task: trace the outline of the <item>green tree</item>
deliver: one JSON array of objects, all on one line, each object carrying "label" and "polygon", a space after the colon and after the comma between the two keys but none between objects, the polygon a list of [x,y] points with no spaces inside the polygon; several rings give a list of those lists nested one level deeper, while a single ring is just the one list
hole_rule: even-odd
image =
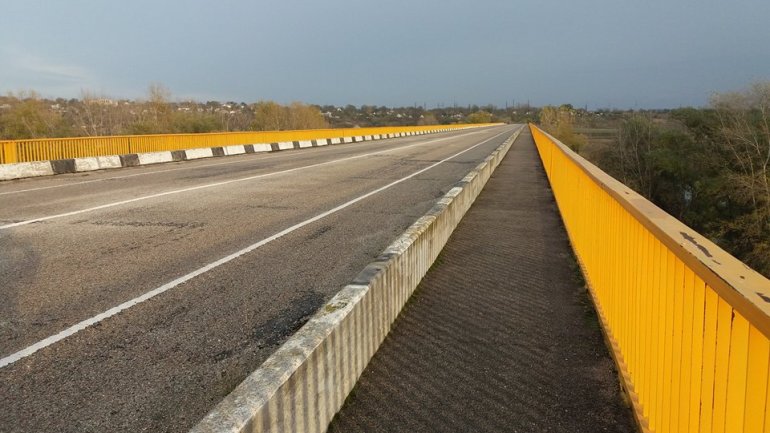
[{"label": "green tree", "polygon": [[475,112],[468,115],[466,121],[473,124],[491,123],[493,118],[492,114],[488,112],[479,110]]},{"label": "green tree", "polygon": [[4,139],[22,139],[64,136],[71,134],[71,130],[66,124],[62,115],[50,109],[34,90],[9,96],[11,108],[3,111],[0,117],[0,129]]},{"label": "green tree", "polygon": [[171,122],[172,131],[176,133],[203,133],[219,131],[223,130],[224,128],[219,118],[211,114],[207,113],[178,112],[173,114]]},{"label": "green tree", "polygon": [[421,115],[421,116],[417,122],[417,125],[435,125],[439,123],[438,120],[434,114],[429,112],[425,112],[427,113]]},{"label": "green tree", "polygon": [[667,119],[654,119],[647,115],[633,114],[621,122],[616,144],[608,147],[599,155],[598,162],[607,172],[625,183],[689,226],[705,235],[757,271],[770,277],[770,179],[768,175],[770,160],[770,83],[760,83],[744,91],[714,95],[711,109],[675,109]]}]

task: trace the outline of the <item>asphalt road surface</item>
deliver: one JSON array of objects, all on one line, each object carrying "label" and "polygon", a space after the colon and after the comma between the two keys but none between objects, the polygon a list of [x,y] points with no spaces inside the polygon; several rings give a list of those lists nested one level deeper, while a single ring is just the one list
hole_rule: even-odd
[{"label": "asphalt road surface", "polygon": [[389,244],[516,129],[504,126],[431,135],[266,154],[248,155],[0,183],[0,431],[79,432],[102,431],[187,431]]}]

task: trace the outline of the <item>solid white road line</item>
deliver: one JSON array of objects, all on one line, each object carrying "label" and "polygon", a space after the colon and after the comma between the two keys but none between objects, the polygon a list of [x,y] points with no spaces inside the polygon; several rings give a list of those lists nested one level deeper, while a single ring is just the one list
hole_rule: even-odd
[{"label": "solid white road line", "polygon": [[304,166],[273,172],[201,185],[163,192],[105,204],[88,208],[16,222],[3,225],[0,225],[0,230],[3,230],[39,222],[71,216],[77,215],[145,200],[215,187],[289,173],[331,164],[377,155],[386,154],[393,151],[415,147],[458,138],[459,136],[452,136],[439,139],[431,140],[391,149],[378,151]]},{"label": "solid white road line", "polygon": [[[170,172],[184,170],[192,170],[202,168],[225,165],[249,163],[255,161],[251,159],[240,159],[236,161],[230,161],[207,164],[198,164],[168,169],[147,171],[126,175],[109,177],[101,179],[96,179],[77,182],[66,183],[42,187],[31,188],[20,190],[0,192],[0,196],[51,189],[59,188],[120,179]],[[269,156],[263,155],[265,152],[258,152],[253,155],[259,154],[264,157],[260,161],[282,157],[287,157],[288,155],[297,156],[304,156],[308,154],[300,152],[290,153],[283,153]],[[483,130],[473,131],[474,132],[455,135],[454,138],[476,134],[484,131]],[[150,169],[158,166],[149,165],[147,166],[138,166],[134,168],[145,168]],[[459,132],[464,130],[456,130]]]},{"label": "solid white road line", "polygon": [[306,220],[296,224],[260,241],[178,278],[140,296],[123,303],[106,311],[76,324],[56,334],[46,338],[4,358],[0,359],[0,369],[68,337],[90,326],[100,322],[138,304],[148,300],[198,276],[233,260],[305,226],[348,207],[367,198],[412,178],[494,139],[509,131],[505,131],[454,154],[418,171],[357,197]]}]

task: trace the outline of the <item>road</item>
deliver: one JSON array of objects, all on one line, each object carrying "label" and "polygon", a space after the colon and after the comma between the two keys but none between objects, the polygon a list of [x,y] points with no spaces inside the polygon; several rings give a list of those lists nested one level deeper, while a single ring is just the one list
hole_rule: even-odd
[{"label": "road", "polygon": [[514,126],[499,127],[259,155],[250,155],[0,183],[0,431],[158,431],[181,432],[189,429],[382,250],[513,132]]}]

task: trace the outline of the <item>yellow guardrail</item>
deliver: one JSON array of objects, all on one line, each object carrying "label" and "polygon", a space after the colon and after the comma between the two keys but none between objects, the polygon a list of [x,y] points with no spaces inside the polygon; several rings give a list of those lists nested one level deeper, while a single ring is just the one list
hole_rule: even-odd
[{"label": "yellow guardrail", "polygon": [[769,433],[770,426],[770,281],[602,171],[535,126],[530,127],[572,245],[580,263],[604,330],[642,430],[661,433],[680,432]]},{"label": "yellow guardrail", "polygon": [[10,141],[0,141],[0,163],[9,162],[17,162],[18,160],[16,152],[16,146],[14,142]]},{"label": "yellow guardrail", "polygon": [[390,134],[402,132],[433,131],[443,129],[454,129],[472,126],[489,126],[460,124],[461,125],[442,125],[395,127],[328,129],[252,132],[239,132],[118,136],[86,137],[0,141],[0,163],[25,162],[126,154],[248,144],[268,143],[357,136]]}]

